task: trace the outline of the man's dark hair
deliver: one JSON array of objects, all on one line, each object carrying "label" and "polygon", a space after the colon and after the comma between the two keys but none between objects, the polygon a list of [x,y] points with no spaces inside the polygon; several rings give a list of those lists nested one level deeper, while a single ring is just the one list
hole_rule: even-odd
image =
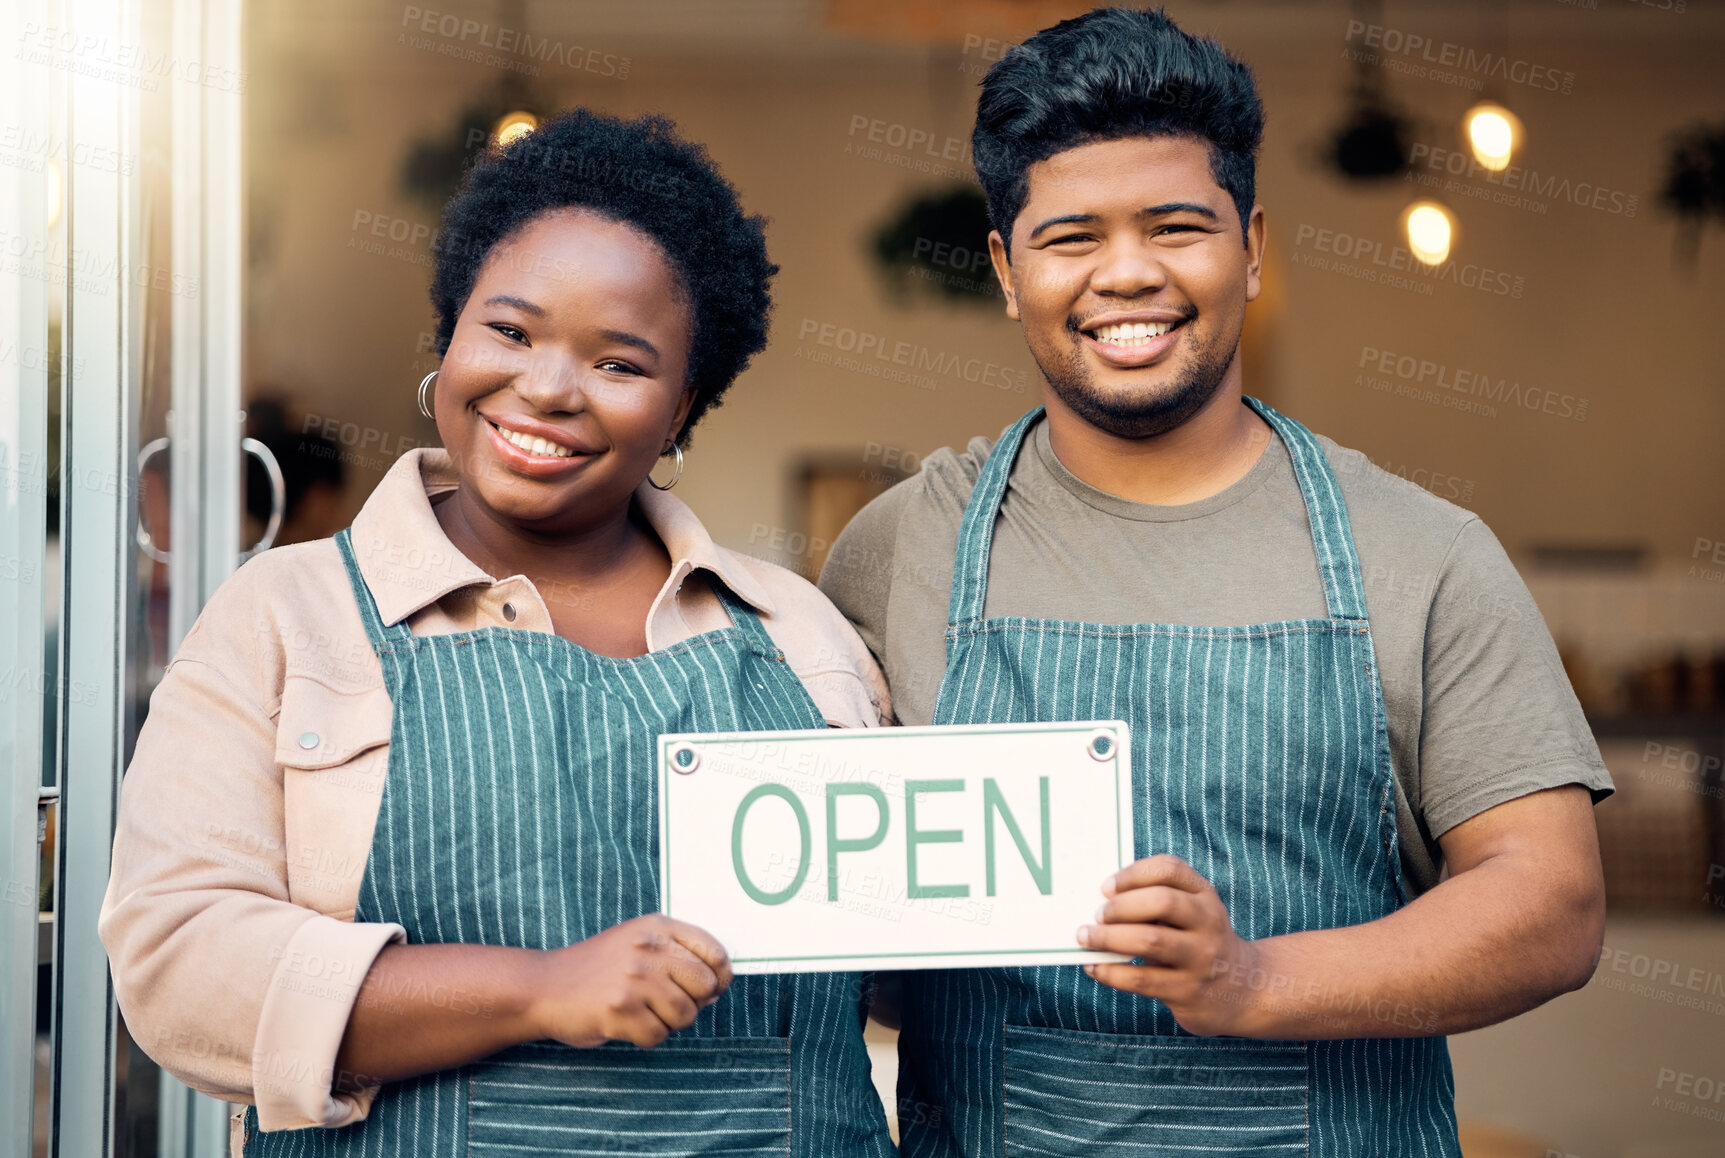
[{"label": "man's dark hair", "polygon": [[1181,30],[1159,9],[1100,8],[1043,30],[1012,49],[991,68],[982,82],[972,152],[994,225],[1010,249],[1011,229],[1028,196],[1027,168],[1062,151],[1093,142],[1143,136],[1171,136],[1201,139],[1209,146],[1213,179],[1233,197],[1243,230],[1254,202],[1255,155],[1263,134],[1263,110],[1250,69],[1212,40],[1197,38]]},{"label": "man's dark hair", "polygon": [[633,228],[653,240],[668,257],[684,292],[694,322],[686,383],[695,389],[695,401],[678,439],[686,446],[689,433],[766,343],[771,302],[768,282],[779,269],[767,258],[763,218],[744,214],[735,192],[700,145],[681,140],[670,120],[655,116],[623,121],[579,108],[480,158],[446,208],[437,242],[431,298],[438,314],[436,352],[447,353],[458,316],[490,251],[541,214],[566,209],[590,211]]}]

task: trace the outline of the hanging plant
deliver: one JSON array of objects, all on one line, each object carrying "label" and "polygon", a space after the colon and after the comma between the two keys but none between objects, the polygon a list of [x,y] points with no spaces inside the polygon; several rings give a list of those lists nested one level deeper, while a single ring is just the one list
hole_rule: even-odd
[{"label": "hanging plant", "polygon": [[941,193],[924,194],[914,198],[875,232],[871,251],[892,297],[901,304],[928,297],[951,301],[998,303],[1002,296],[989,259],[987,239],[992,228],[983,194],[973,187],[960,187]]},{"label": "hanging plant", "polygon": [[1725,222],[1725,121],[1714,125],[1699,124],[1682,131],[1673,138],[1660,197],[1661,203],[1679,218],[1680,227],[1677,241],[1679,259],[1692,267],[1698,258],[1703,228],[1709,219]]}]

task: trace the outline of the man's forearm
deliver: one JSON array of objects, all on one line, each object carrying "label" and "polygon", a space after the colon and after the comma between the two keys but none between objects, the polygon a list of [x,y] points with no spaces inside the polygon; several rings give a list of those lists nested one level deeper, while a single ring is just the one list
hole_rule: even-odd
[{"label": "man's forearm", "polygon": [[1447,880],[1400,911],[1365,925],[1285,935],[1252,943],[1246,965],[1218,965],[1219,1000],[1238,1004],[1237,1036],[1304,1039],[1441,1035],[1466,1031],[1505,1020],[1586,983],[1596,964],[1603,933],[1604,899],[1588,879],[1552,880],[1523,861],[1530,853],[1493,857]]}]

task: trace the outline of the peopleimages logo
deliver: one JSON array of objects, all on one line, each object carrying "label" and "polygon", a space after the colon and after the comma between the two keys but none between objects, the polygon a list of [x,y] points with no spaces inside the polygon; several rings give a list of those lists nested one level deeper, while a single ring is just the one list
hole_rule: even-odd
[{"label": "peopleimages logo", "polygon": [[882,162],[896,167],[937,177],[969,183],[975,180],[969,139],[940,133],[928,128],[883,119],[858,112],[851,115],[843,153],[865,160]]},{"label": "peopleimages logo", "polygon": [[919,344],[839,324],[804,317],[799,325],[797,356],[818,363],[859,370],[880,377],[894,377],[875,368],[900,371],[910,377],[903,379],[928,390],[937,384],[930,375],[940,375],[1013,393],[1027,393],[1029,372]]},{"label": "peopleimages logo", "polygon": [[[1411,169],[1406,179],[1421,185],[1543,213],[1547,205],[1532,199],[1507,196],[1498,190],[1529,194],[1533,198],[1564,201],[1577,206],[1627,218],[1635,217],[1639,207],[1639,195],[1597,184],[1512,165],[1498,171],[1489,170],[1467,152],[1424,143],[1415,143],[1410,150]],[[1490,190],[1471,188],[1461,182],[1440,180],[1440,174],[1497,187]]]},{"label": "peopleimages logo", "polygon": [[50,161],[107,173],[132,174],[136,160],[133,155],[85,142],[68,142],[66,138],[41,133],[19,124],[9,124],[0,129],[0,165],[41,172],[45,162]]},{"label": "peopleimages logo", "polygon": [[[1362,347],[1358,368],[1395,378],[1419,391],[1429,389],[1436,397],[1484,400],[1489,403],[1536,412],[1580,422],[1587,416],[1590,399],[1535,386],[1525,387],[1519,382],[1482,371],[1450,366],[1437,361],[1367,345]],[[1380,379],[1359,375],[1355,383],[1381,390]],[[1460,404],[1448,408],[1468,409]],[[1496,417],[1493,408],[1488,416]]]},{"label": "peopleimages logo", "polygon": [[14,59],[149,92],[155,92],[163,79],[244,95],[248,80],[247,73],[164,50],[154,51],[147,46],[58,26],[44,26],[32,19],[22,22],[19,47]]},{"label": "peopleimages logo", "polygon": [[1567,95],[1572,92],[1576,74],[1447,41],[1439,41],[1423,35],[1349,19],[1345,40],[1350,44],[1358,43],[1373,51],[1360,54],[1377,62],[1379,53],[1401,59],[1381,61],[1385,67],[1411,76],[1453,83],[1456,75],[1443,71],[1452,69],[1472,77],[1494,80]]},{"label": "peopleimages logo", "polygon": [[1299,264],[1395,288],[1411,289],[1430,296],[1433,284],[1447,282],[1490,295],[1521,299],[1525,290],[1526,277],[1470,262],[1447,261],[1437,266],[1429,266],[1417,260],[1409,249],[1368,237],[1302,223],[1296,228],[1294,260]]},{"label": "peopleimages logo", "polygon": [[[397,42],[417,49],[538,76],[537,64],[554,64],[568,70],[618,79],[628,78],[631,58],[545,37],[536,37],[524,30],[409,5],[404,8]],[[422,37],[437,37],[435,43]]]}]

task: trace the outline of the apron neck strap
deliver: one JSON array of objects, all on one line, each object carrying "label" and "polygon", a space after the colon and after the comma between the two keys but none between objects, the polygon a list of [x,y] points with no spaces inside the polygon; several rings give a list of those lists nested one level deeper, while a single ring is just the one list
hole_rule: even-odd
[{"label": "apron neck strap", "polygon": [[996,517],[1009,483],[1011,471],[1028,430],[1045,412],[1040,405],[1027,413],[1005,432],[985,463],[966,508],[957,542],[949,608],[949,626],[954,628],[979,623],[983,617],[988,581],[989,563]]},{"label": "apron neck strap", "polygon": [[[1344,499],[1321,445],[1307,428],[1248,395],[1243,400],[1268,423],[1285,444],[1306,509],[1328,613],[1332,619],[1365,621],[1367,617],[1360,571]],[[1029,430],[1045,411],[1038,406],[1009,428],[992,450],[968,503],[958,538],[949,606],[949,630],[981,623],[985,606],[992,539],[999,509],[1008,487],[1011,471]]]},{"label": "apron neck strap", "polygon": [[404,622],[391,626],[385,626],[368,586],[361,572],[352,546],[350,529],[344,529],[335,536],[369,641],[376,647],[387,643],[411,638],[411,631]]},{"label": "apron neck strap", "polygon": [[1256,398],[1248,396],[1244,399],[1272,428],[1285,444],[1306,509],[1316,559],[1331,619],[1367,621],[1361,574],[1345,500],[1327,458],[1315,435],[1302,424],[1283,415]]}]

